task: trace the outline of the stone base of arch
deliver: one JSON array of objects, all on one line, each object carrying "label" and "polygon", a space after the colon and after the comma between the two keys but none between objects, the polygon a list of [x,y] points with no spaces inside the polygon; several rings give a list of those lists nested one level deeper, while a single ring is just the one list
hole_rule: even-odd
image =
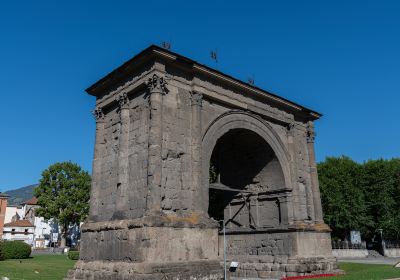
[{"label": "stone base of arch", "polygon": [[125,280],[129,279],[158,280],[162,279],[175,280],[193,279],[204,280],[218,280],[223,279],[223,269],[218,251],[218,223],[199,213],[193,213],[189,215],[177,215],[161,213],[158,215],[146,216],[136,219],[86,223],[82,227],[82,239],[80,259],[69,273],[66,279],[72,280],[95,279],[117,279]]},{"label": "stone base of arch", "polygon": [[[330,233],[324,232],[307,231],[301,232],[294,232],[290,230],[282,230],[280,231],[267,233],[263,232],[251,234],[241,234],[239,233],[227,236],[228,243],[231,247],[228,248],[228,263],[233,261],[239,263],[237,268],[229,271],[230,277],[241,278],[265,278],[280,279],[284,277],[326,274],[342,274],[343,272],[338,269],[336,258],[332,256]],[[240,241],[240,245],[235,248],[235,240]],[[220,252],[224,250],[221,246]]]},{"label": "stone base of arch", "polygon": [[141,263],[102,261],[92,261],[90,262],[78,261],[73,270],[70,271],[67,279],[81,280],[85,279],[119,279],[128,280],[132,279],[139,280],[158,280],[162,279],[175,280],[195,279],[202,280],[221,280],[224,278],[221,263],[217,261],[195,261],[181,262],[159,263]]},{"label": "stone base of arch", "polygon": [[261,258],[254,258],[250,259],[248,258],[242,259],[238,258],[239,265],[235,272],[230,272],[230,278],[237,278],[241,279],[246,278],[256,278],[279,279],[286,277],[299,276],[329,274],[343,274],[343,271],[337,269],[337,263],[335,257],[329,258],[325,256],[303,257],[270,256],[266,256]]}]

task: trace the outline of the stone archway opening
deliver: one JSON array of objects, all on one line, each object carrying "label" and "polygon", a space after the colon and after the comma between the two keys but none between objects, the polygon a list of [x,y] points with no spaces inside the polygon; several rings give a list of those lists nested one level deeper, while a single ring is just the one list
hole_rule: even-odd
[{"label": "stone archway opening", "polygon": [[285,187],[285,183],[283,171],[278,159],[270,145],[259,134],[247,129],[231,129],[217,140],[210,159],[209,181],[209,204],[208,213],[211,218],[219,221],[224,220],[226,227],[229,231],[252,231],[279,226],[281,222],[281,212],[279,200],[273,193]]}]

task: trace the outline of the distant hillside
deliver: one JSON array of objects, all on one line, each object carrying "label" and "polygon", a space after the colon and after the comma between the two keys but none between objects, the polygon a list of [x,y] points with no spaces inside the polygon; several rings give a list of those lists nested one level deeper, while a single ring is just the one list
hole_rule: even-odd
[{"label": "distant hillside", "polygon": [[37,184],[32,184],[34,185],[31,185],[13,190],[10,190],[5,192],[9,197],[8,201],[8,205],[14,205],[12,206],[19,205],[23,202],[33,197],[33,191]]}]

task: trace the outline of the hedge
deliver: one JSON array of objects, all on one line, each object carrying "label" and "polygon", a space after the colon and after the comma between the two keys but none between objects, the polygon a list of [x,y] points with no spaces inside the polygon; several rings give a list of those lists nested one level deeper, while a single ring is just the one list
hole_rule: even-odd
[{"label": "hedge", "polygon": [[68,252],[68,258],[72,260],[79,260],[79,251],[76,251],[72,250]]},{"label": "hedge", "polygon": [[5,240],[0,243],[0,247],[1,247],[0,251],[2,251],[5,259],[24,259],[29,258],[29,257],[31,253],[31,246],[22,241],[9,241]]},{"label": "hedge", "polygon": [[4,242],[0,242],[0,261],[6,260],[5,259],[5,257],[3,248],[2,243]]}]

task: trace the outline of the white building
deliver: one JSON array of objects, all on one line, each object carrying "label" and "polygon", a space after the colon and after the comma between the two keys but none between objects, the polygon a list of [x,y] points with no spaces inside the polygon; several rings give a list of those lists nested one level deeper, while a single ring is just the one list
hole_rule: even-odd
[{"label": "white building", "polygon": [[4,223],[9,223],[13,221],[22,219],[23,215],[23,211],[22,207],[12,206],[7,206],[6,209],[5,218]]},{"label": "white building", "polygon": [[32,246],[33,246],[34,242],[34,228],[35,228],[29,220],[19,220],[4,224],[3,233],[3,239],[6,240],[16,240],[23,241],[28,244]]},{"label": "white building", "polygon": [[[42,217],[36,216],[36,209],[40,207],[37,203],[37,197],[32,197],[32,198],[22,203],[22,207],[10,206],[6,208],[5,220],[6,225],[4,227],[4,234],[3,239],[8,240],[22,240],[29,244],[34,248],[44,248],[50,246],[52,233],[59,233],[60,231],[58,224],[51,219],[47,221]],[[80,237],[80,226],[74,225],[76,226],[70,226],[67,241],[68,246],[76,246]],[[58,234],[59,240],[62,237]]]},{"label": "white building", "polygon": [[23,218],[30,221],[34,226],[34,235],[32,244],[34,248],[44,248],[50,246],[50,234],[53,232],[58,232],[58,225],[53,223],[52,220],[47,221],[42,217],[36,216],[36,210],[39,206],[37,204],[37,197],[33,197],[30,199],[22,203]]}]

